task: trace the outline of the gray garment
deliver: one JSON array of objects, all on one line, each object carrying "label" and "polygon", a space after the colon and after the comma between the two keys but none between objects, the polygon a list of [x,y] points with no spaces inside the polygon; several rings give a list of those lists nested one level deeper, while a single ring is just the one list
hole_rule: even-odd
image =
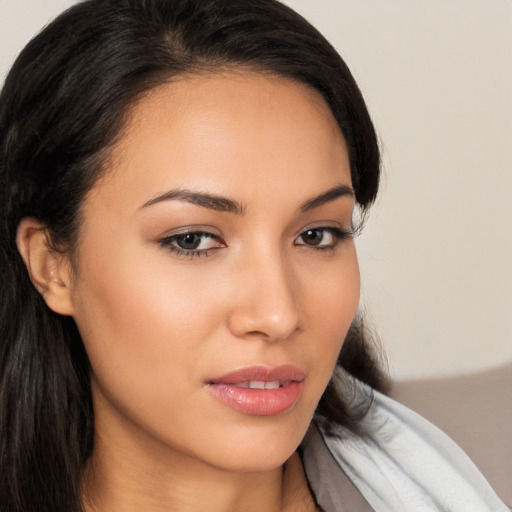
[{"label": "gray garment", "polygon": [[301,446],[304,467],[308,481],[318,504],[324,512],[372,512],[372,509],[338,464],[334,460],[317,427],[313,424],[310,428]]}]

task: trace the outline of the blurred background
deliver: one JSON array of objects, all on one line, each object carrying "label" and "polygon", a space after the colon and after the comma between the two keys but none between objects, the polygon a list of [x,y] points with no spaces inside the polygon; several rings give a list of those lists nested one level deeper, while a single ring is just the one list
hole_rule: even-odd
[{"label": "blurred background", "polygon": [[[398,380],[435,377],[477,372],[512,363],[512,1],[504,0],[286,0],[288,4],[300,12],[322,31],[346,60],[362,90],[379,133],[383,152],[384,172],[381,195],[358,242],[363,286],[362,307],[378,332],[387,353],[391,374]],[[68,0],[0,0],[0,77],[4,76],[24,44],[52,17],[75,2]]]}]

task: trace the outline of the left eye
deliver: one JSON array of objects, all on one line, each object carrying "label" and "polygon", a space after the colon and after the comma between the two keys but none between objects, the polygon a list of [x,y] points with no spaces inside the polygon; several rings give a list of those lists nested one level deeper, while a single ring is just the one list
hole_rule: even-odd
[{"label": "left eye", "polygon": [[296,245],[305,245],[317,248],[328,248],[336,246],[340,239],[345,238],[344,232],[336,228],[315,228],[304,231],[296,240]]}]

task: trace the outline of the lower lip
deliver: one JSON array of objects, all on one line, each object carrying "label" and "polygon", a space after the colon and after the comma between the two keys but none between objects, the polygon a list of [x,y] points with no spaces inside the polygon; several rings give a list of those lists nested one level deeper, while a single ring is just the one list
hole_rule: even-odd
[{"label": "lower lip", "polygon": [[233,385],[217,383],[208,384],[208,388],[216,398],[225,404],[237,410],[249,415],[262,416],[270,416],[279,414],[291,408],[298,400],[301,394],[303,386],[303,382],[292,381],[287,384],[277,389],[270,389],[266,390],[245,388],[241,388]]}]

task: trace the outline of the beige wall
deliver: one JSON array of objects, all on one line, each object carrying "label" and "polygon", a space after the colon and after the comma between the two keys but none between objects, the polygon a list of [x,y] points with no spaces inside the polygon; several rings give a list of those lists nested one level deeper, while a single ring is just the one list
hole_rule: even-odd
[{"label": "beige wall", "polygon": [[[512,73],[512,2],[501,0],[287,0],[318,26],[344,56],[361,86],[377,126],[384,151],[385,175],[382,194],[364,234],[358,240],[363,278],[363,301],[387,348],[392,373],[399,378],[421,377],[479,370],[512,361]],[[0,75],[4,74],[18,50],[47,19],[74,2],[63,0],[0,0]]]},{"label": "beige wall", "polygon": [[512,361],[512,2],[506,0],[292,0],[288,2],[317,25],[347,60],[366,97],[378,129],[384,151],[385,177],[382,196],[359,243],[365,301],[387,348],[392,370],[399,379],[472,371]]}]

